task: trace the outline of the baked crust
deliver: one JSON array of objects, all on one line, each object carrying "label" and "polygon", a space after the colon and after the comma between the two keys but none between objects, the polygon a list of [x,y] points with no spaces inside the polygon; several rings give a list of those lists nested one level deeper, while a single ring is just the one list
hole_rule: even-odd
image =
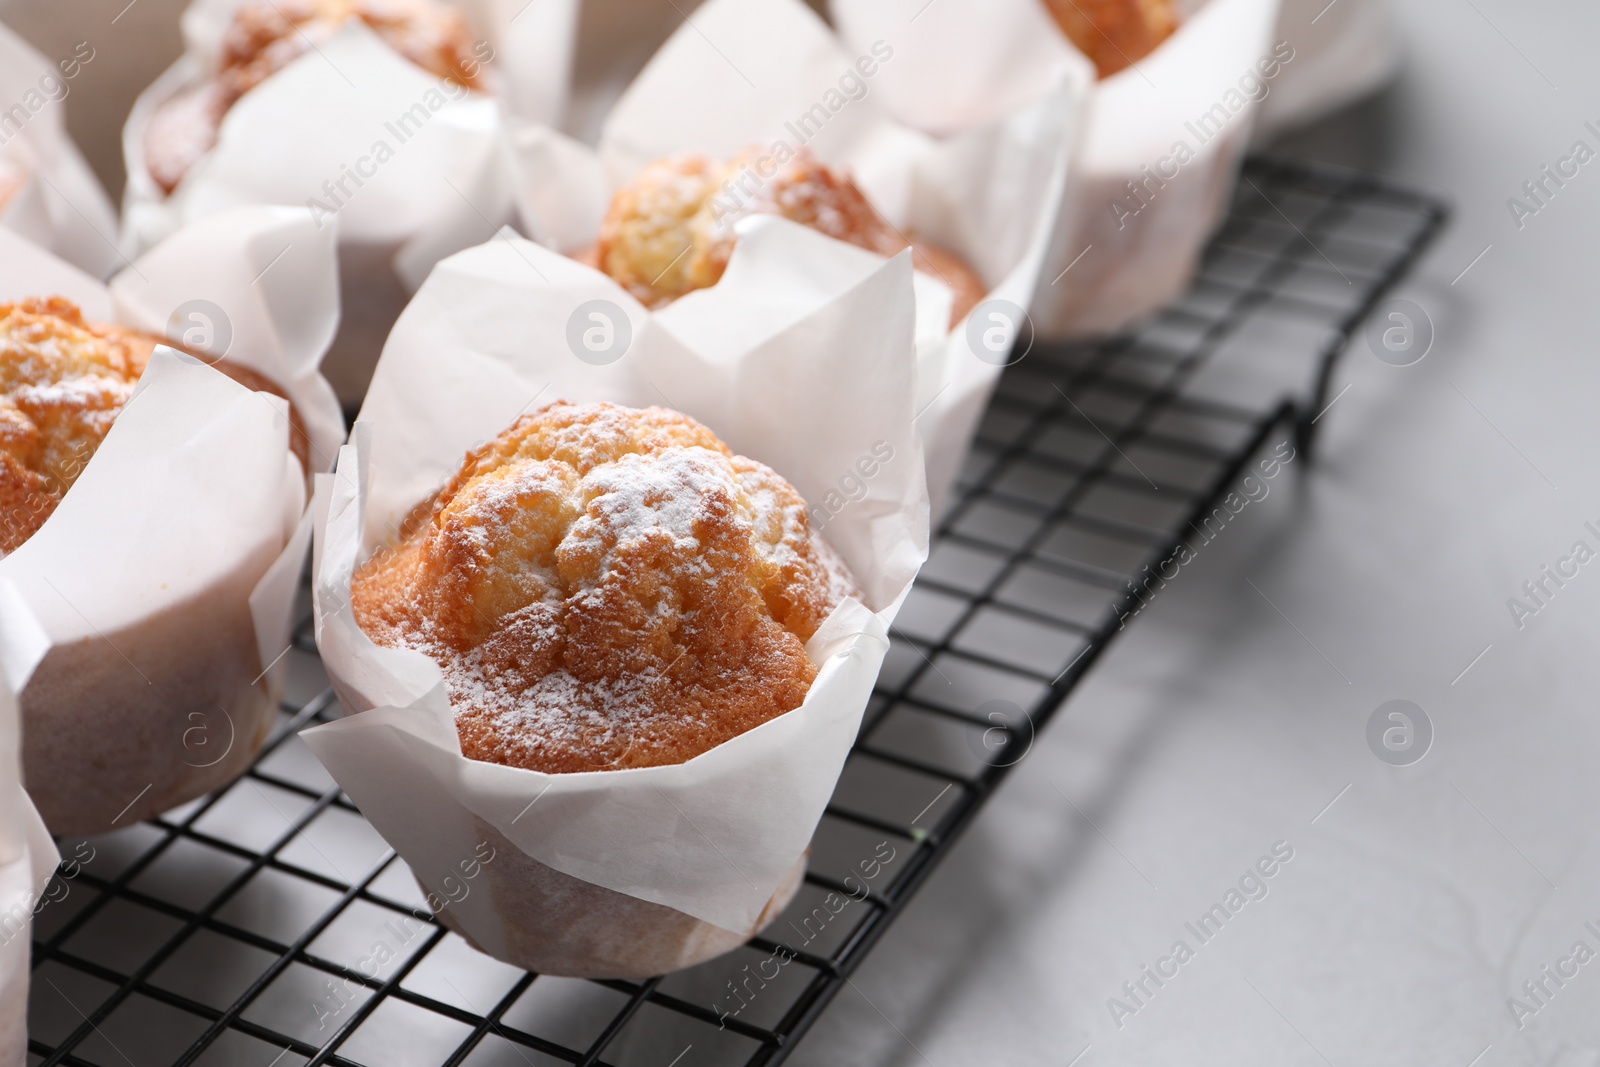
[{"label": "baked crust", "polygon": [[78,308],[62,298],[0,305],[0,552],[11,553],[43,525],[92,456],[130,396],[153,348],[130,331],[86,324]]},{"label": "baked crust", "polygon": [[1163,42],[1177,28],[1177,17],[1171,0],[1045,0],[1048,9],[1065,34],[1080,51],[1094,63],[1102,79],[1138,62]]},{"label": "baked crust", "polygon": [[840,600],[857,593],[842,562],[810,528],[805,502],[784,479],[760,463],[735,455],[705,426],[668,409],[561,402],[528,415],[467,457],[460,471],[408,521],[399,543],[374,555],[353,577],[352,602],[358,624],[379,645],[414,648],[434,658],[444,671],[463,751],[470,758],[555,773],[678,764],[802,704],[816,674],[804,645]]},{"label": "baked crust", "polygon": [[[0,304],[0,556],[15,550],[42,527],[93,456],[130,397],[156,346],[171,341],[122,326],[86,323],[78,306],[62,297],[53,297]],[[215,367],[246,387],[284,397],[285,391],[262,375],[223,360]],[[291,445],[305,470],[309,442],[297,415],[291,409]]]},{"label": "baked crust", "polygon": [[145,134],[146,167],[154,179],[169,195],[197,161],[214,146],[222,119],[237,100],[261,82],[333,36],[350,19],[360,19],[405,58],[433,74],[472,89],[481,89],[468,26],[459,11],[436,0],[251,0],[239,6],[224,34],[215,78],[174,95],[153,113]]},{"label": "baked crust", "polygon": [[766,150],[751,148],[725,161],[694,154],[673,155],[651,163],[614,197],[592,254],[594,263],[648,307],[658,308],[689,292],[715,285],[723,275],[736,243],[735,225],[740,219],[759,214],[777,215],[886,257],[913,247],[916,268],[943,278],[955,294],[954,322],[963,318],[987,291],[982,281],[958,255],[899,233],[872,205],[846,173],[823,164],[803,148],[781,164]]}]

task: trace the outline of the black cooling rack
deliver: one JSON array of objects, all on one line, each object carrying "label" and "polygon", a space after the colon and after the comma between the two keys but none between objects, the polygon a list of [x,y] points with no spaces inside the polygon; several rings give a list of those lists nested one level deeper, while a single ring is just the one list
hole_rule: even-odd
[{"label": "black cooling rack", "polygon": [[589,982],[528,974],[479,955],[431,919],[410,875],[298,740],[296,731],[339,714],[311,643],[309,615],[297,634],[281,725],[255,766],[230,788],[150,822],[87,841],[63,840],[64,865],[36,919],[29,1064],[164,1065],[629,1065],[776,1064],[790,1053],[1111,640],[1137,597],[1130,584],[1199,528],[1249,465],[1285,441],[1306,452],[1335,367],[1356,328],[1440,228],[1446,212],[1435,200],[1348,172],[1253,160],[1190,293],[1135,332],[1097,345],[1036,348],[1005,372],[930,558],[898,620],[892,648],[845,773],[814,839],[810,871],[796,901],[763,937],[728,957],[661,980]]}]

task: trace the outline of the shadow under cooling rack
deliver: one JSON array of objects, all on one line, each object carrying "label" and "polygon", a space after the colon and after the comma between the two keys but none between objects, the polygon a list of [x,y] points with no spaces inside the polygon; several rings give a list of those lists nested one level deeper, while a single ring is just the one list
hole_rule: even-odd
[{"label": "shadow under cooling rack", "polygon": [[928,561],[897,622],[892,648],[842,779],[814,839],[806,885],[765,937],[721,960],[647,983],[537,977],[483,956],[431,920],[409,871],[341,793],[295,733],[338,714],[305,623],[298,631],[281,725],[255,767],[230,788],[150,822],[86,841],[62,840],[64,866],[36,919],[29,1064],[430,1067],[607,1064],[655,1067],[778,1063],[792,1050],[1115,634],[1135,576],[1164,559],[1200,525],[1263,447],[1310,447],[1312,422],[1326,404],[1330,371],[1354,330],[1443,224],[1444,208],[1432,199],[1345,172],[1253,161],[1190,292],[1130,335],[1090,345],[1038,348],[1005,372]]}]

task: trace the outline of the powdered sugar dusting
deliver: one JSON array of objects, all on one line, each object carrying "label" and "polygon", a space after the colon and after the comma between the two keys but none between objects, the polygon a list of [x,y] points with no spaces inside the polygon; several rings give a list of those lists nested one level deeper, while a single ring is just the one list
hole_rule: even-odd
[{"label": "powdered sugar dusting", "polygon": [[429,526],[360,570],[354,590],[358,618],[375,640],[417,649],[433,658],[444,672],[465,753],[477,758],[558,771],[651,765],[684,760],[802,702],[815,670],[804,654],[804,642],[842,597],[857,594],[840,561],[810,533],[803,499],[768,467],[732,455],[702,426],[661,408],[638,412],[609,405],[555,405],[523,420],[474,456],[442,495]]},{"label": "powdered sugar dusting", "polygon": [[608,545],[640,539],[659,532],[671,538],[675,549],[683,554],[685,565],[696,566],[701,562],[692,558],[699,546],[694,527],[712,497],[727,490],[727,459],[703,448],[690,448],[666,453],[651,462],[636,454],[622,457],[618,462],[587,475],[580,489],[589,499],[589,515],[576,523],[570,536],[577,539],[593,539]]},{"label": "powdered sugar dusting", "polygon": [[152,342],[129,331],[85,324],[77,307],[61,297],[0,305],[0,554],[14,550],[42,526],[77,479],[132,394]]}]

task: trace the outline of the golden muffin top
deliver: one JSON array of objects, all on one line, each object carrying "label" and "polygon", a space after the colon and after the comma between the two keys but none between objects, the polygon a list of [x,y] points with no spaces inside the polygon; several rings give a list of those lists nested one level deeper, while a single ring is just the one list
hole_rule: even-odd
[{"label": "golden muffin top", "polygon": [[784,158],[754,146],[725,161],[699,155],[672,155],[650,164],[612,199],[595,246],[578,256],[609,275],[646,307],[661,307],[690,292],[718,285],[733,253],[735,223],[754,214],[774,214],[884,257],[911,249],[917,269],[943,279],[955,296],[955,313],[950,320],[957,322],[982,299],[987,287],[959,255],[900,233],[867,199],[849,176],[799,148]]},{"label": "golden muffin top", "polygon": [[[44,524],[87,465],[125,406],[157,345],[187,350],[167,339],[122,326],[86,322],[76,304],[59,296],[0,304],[0,555],[14,551]],[[247,388],[287,398],[285,390],[260,373],[226,360],[211,361],[215,369]],[[290,405],[290,450],[308,472],[310,442],[297,409]]]},{"label": "golden muffin top", "polygon": [[749,149],[726,161],[690,154],[667,157],[644,167],[631,184],[616,195],[602,225],[597,252],[598,266],[648,306],[657,307],[691,291],[717,284],[736,245],[734,226],[739,219],[758,214],[775,214],[878,253],[890,256],[908,246],[846,175],[819,162],[803,148],[782,164],[763,150]]},{"label": "golden muffin top", "polygon": [[647,307],[658,308],[691,291],[715,285],[721,278],[736,246],[735,224],[742,218],[760,214],[777,215],[881,255],[892,256],[910,247],[916,269],[941,278],[954,292],[954,323],[981,300],[987,287],[965,261],[949,251],[902,233],[880,214],[845,172],[822,163],[803,148],[781,157],[766,149],[750,148],[723,162],[692,153],[667,157],[646,166],[629,185],[614,196],[594,248],[580,256],[613,278]]},{"label": "golden muffin top", "polygon": [[431,73],[471,89],[482,88],[467,22],[458,10],[438,0],[250,0],[237,8],[224,34],[215,79],[176,94],[153,113],[145,134],[146,169],[162,188],[170,194],[193,165],[214,146],[223,117],[242,95],[331,37],[351,19],[360,19],[401,55]]},{"label": "golden muffin top", "polygon": [[478,87],[471,37],[465,20],[458,10],[438,0],[252,0],[239,6],[223,38],[218,75],[233,100],[332,36],[348,21],[359,18],[390,46],[413,63],[434,74],[474,89]]},{"label": "golden muffin top", "polygon": [[0,552],[11,553],[43,525],[88,462],[127,401],[158,340],[122,327],[86,324],[77,305],[56,297],[0,304]]},{"label": "golden muffin top", "polygon": [[840,600],[857,593],[842,561],[809,525],[805,502],[783,478],[759,462],[735,455],[706,427],[674,410],[560,402],[523,417],[492,441],[467,456],[459,472],[409,519],[398,544],[377,553],[353,577],[352,600],[357,622],[377,644],[422,650],[443,668],[464,754],[471,758],[556,773],[680,763],[802,704],[816,673],[803,646]]},{"label": "golden muffin top", "polygon": [[1163,42],[1178,26],[1172,0],[1045,0],[1046,5],[1065,34],[1080,51],[1094,63],[1101,78],[1114,74],[1138,62]]}]

